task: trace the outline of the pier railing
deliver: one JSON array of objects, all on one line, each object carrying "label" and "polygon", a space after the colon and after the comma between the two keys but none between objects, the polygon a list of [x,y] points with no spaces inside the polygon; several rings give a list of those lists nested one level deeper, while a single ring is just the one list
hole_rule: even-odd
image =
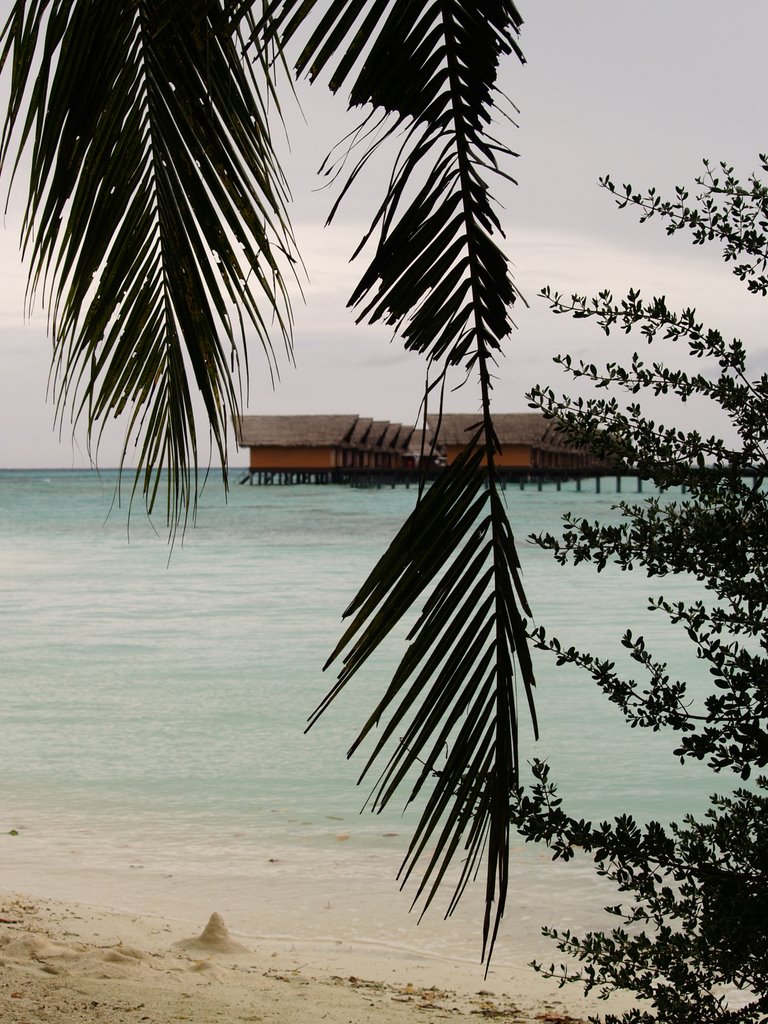
[{"label": "pier railing", "polygon": [[[276,467],[267,469],[250,469],[245,471],[239,483],[264,486],[307,485],[323,485],[332,484],[363,488],[376,488],[418,485],[420,479],[434,480],[442,470],[436,467],[425,471],[414,468],[363,468],[351,467],[311,468]],[[574,483],[576,491],[589,488],[595,492],[630,493],[641,493],[645,490],[660,490],[655,484],[635,471],[624,469],[587,467],[576,469],[541,469],[522,467],[499,467],[497,471],[503,486],[533,487],[539,490],[553,486],[559,491],[565,483]],[[753,479],[768,475],[768,467],[755,469],[740,475]],[[684,484],[680,489],[685,492]]]}]

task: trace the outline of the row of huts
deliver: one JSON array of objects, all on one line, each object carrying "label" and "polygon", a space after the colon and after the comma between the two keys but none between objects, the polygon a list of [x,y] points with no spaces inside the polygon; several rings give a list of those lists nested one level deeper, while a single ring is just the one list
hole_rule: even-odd
[{"label": "row of huts", "polygon": [[[340,469],[380,470],[405,470],[419,466],[425,457],[439,466],[451,462],[465,446],[478,422],[478,414],[444,413],[430,422],[426,430],[352,414],[322,415],[242,416],[234,422],[238,448],[249,450],[250,473],[273,470],[303,472]],[[583,470],[598,463],[586,450],[573,447],[551,421],[537,412],[494,414],[494,425],[501,447],[496,463],[501,468],[525,470]]]}]

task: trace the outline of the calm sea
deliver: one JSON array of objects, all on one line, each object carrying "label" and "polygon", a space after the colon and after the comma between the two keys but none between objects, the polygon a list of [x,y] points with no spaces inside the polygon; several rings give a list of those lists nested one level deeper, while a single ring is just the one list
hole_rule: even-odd
[{"label": "calm sea", "polygon": [[[197,523],[169,555],[164,526],[115,503],[115,473],[8,471],[0,472],[0,773],[0,834],[14,885],[25,863],[47,871],[67,896],[66,878],[102,871],[99,898],[110,899],[109,876],[122,877],[112,901],[165,910],[162,894],[205,883],[245,911],[250,881],[257,885],[266,917],[259,929],[298,932],[310,893],[329,903],[355,888],[371,897],[348,934],[373,941],[407,941],[413,920],[393,924],[392,882],[414,815],[396,807],[379,816],[361,812],[368,790],[355,784],[361,761],[344,757],[358,727],[386,682],[399,650],[394,642],[307,736],[304,723],[333,680],[321,668],[339,632],[341,611],[416,500],[414,489],[352,489],[333,486],[233,487],[226,501],[215,481],[203,493]],[[666,820],[703,808],[714,782],[702,766],[681,766],[672,755],[670,738],[629,728],[587,678],[540,658],[538,707],[543,739],[535,745],[525,719],[522,733],[527,757],[548,757],[573,812],[592,818],[623,812]],[[702,674],[684,637],[646,609],[648,595],[694,595],[691,581],[646,581],[640,574],[562,567],[524,540],[532,532],[555,529],[567,509],[589,518],[612,517],[617,496],[586,482],[583,487],[510,488],[506,493],[536,620],[570,643],[622,660],[619,638],[627,627],[641,631],[678,674]],[[520,906],[553,886],[544,852],[517,849]],[[574,911],[591,884],[578,868],[563,883],[557,910]],[[322,934],[338,934],[351,914],[340,913]],[[429,944],[442,943],[439,914]],[[463,956],[463,949],[445,939],[447,952]]]}]

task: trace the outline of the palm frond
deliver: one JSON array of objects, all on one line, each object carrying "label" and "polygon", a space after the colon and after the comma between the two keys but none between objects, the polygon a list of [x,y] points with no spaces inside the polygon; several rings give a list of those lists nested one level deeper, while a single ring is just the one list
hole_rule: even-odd
[{"label": "palm frond", "polygon": [[[495,237],[502,232],[488,189],[488,174],[506,174],[498,162],[511,151],[490,132],[496,112],[495,82],[500,58],[512,53],[523,59],[516,39],[522,21],[513,2],[500,0],[478,5],[459,0],[351,0],[320,4],[310,0],[278,0],[269,6],[270,30],[279,32],[283,46],[312,22],[295,67],[315,78],[328,70],[333,91],[348,83],[350,105],[371,108],[357,134],[342,146],[341,167],[359,145],[363,148],[344,184],[339,203],[386,140],[401,139],[388,187],[355,256],[371,242],[373,253],[349,304],[358,308],[358,321],[381,322],[396,328],[406,345],[439,366],[463,365],[478,376],[480,395],[477,433],[460,461],[422,495],[416,509],[346,612],[355,617],[331,659],[345,655],[338,682],[315,714],[313,722],[431,585],[399,669],[352,750],[380,720],[387,722],[363,773],[367,772],[392,738],[398,741],[374,794],[374,807],[387,803],[418,763],[422,765],[409,797],[413,800],[431,774],[436,779],[402,868],[405,879],[424,856],[428,863],[417,893],[429,905],[454,858],[465,856],[449,913],[485,856],[487,889],[482,955],[490,958],[506,902],[509,841],[509,800],[519,778],[518,717],[515,683],[519,673],[531,711],[534,680],[520,608],[529,615],[520,582],[517,557],[494,463],[499,449],[491,412],[492,366],[512,326],[508,311],[519,296]],[[438,761],[446,743],[449,750],[444,765]],[[325,168],[335,174],[338,166],[330,159]]]},{"label": "palm frond", "polygon": [[[476,361],[479,349],[496,350],[511,328],[508,309],[519,296],[507,268],[507,260],[492,236],[502,231],[488,191],[487,173],[503,173],[498,160],[512,152],[489,131],[495,109],[495,81],[500,58],[512,52],[523,58],[516,37],[522,21],[514,3],[503,0],[481,6],[455,0],[434,0],[426,5],[408,0],[349,0],[319,6],[325,10],[296,62],[297,71],[318,77],[344,43],[346,47],[330,78],[331,89],[340,89],[357,64],[361,65],[349,93],[350,106],[372,106],[364,126],[374,132],[382,112],[390,116],[372,148],[406,129],[406,136],[388,190],[358,251],[377,233],[374,256],[349,302],[362,307],[358,321],[383,322],[399,329],[407,347],[455,365]],[[271,6],[272,31],[280,32],[284,46],[306,21],[318,0],[284,0]],[[342,196],[365,167],[372,153],[366,150],[347,179]],[[415,198],[407,198],[415,184]]]},{"label": "palm frond", "polygon": [[276,370],[270,335],[272,318],[290,353],[290,305],[284,279],[293,243],[285,211],[286,189],[271,146],[263,98],[270,90],[243,59],[238,31],[220,32],[225,0],[69,0],[16,0],[0,37],[0,67],[10,70],[10,98],[0,146],[3,162],[16,149],[15,170],[24,151],[31,155],[31,172],[22,243],[30,262],[28,301],[43,296],[54,344],[53,382],[59,418],[86,419],[89,437],[97,442],[106,420],[130,409],[123,461],[135,445],[138,466],[135,487],[141,486],[151,509],[164,468],[169,478],[167,513],[172,524],[189,514],[197,493],[199,444],[195,394],[201,397],[212,440],[226,470],[226,432],[247,375],[244,339],[246,328],[255,330],[273,376]]},{"label": "palm frond", "polygon": [[[434,780],[401,872],[404,884],[422,856],[429,858],[413,902],[423,895],[425,909],[434,898],[453,858],[461,855],[464,861],[448,912],[454,908],[485,852],[488,858],[484,946],[490,955],[505,904],[509,843],[509,793],[518,786],[518,673],[536,729],[532,695],[534,680],[519,603],[530,614],[523,595],[515,544],[497,491],[487,486],[486,453],[479,430],[462,454],[426,492],[345,613],[352,621],[327,664],[346,652],[337,682],[312,717],[314,722],[402,619],[423,599],[420,615],[408,634],[406,651],[389,685],[348,754],[353,754],[374,729],[381,728],[360,778],[364,777],[395,738],[396,744],[372,794],[374,807],[383,808],[403,785],[410,785],[409,801],[415,800],[429,780]],[[497,891],[499,898],[491,931],[491,915]],[[424,852],[431,842],[435,852]]]}]

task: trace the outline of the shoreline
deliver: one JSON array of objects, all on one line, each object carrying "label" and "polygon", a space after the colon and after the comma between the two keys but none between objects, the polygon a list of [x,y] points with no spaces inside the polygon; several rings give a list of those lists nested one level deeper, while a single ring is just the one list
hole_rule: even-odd
[{"label": "shoreline", "polygon": [[7,1024],[99,1021],[110,1024],[144,1021],[159,1024],[182,1020],[198,1024],[262,1020],[264,1024],[357,1023],[375,1015],[378,1024],[394,1024],[481,1016],[524,1024],[573,1024],[608,1006],[593,997],[585,1000],[576,985],[561,989],[526,967],[495,966],[486,979],[480,967],[390,947],[328,940],[287,940],[205,928],[207,921],[190,922],[13,891],[0,894],[0,1015]]},{"label": "shoreline", "polygon": [[[450,885],[423,917],[410,906],[417,887],[412,883],[401,891],[396,880],[400,851],[362,849],[353,837],[308,851],[291,844],[250,847],[235,857],[227,846],[162,849],[162,842],[127,842],[127,836],[117,837],[106,847],[91,830],[79,836],[52,829],[0,835],[0,859],[3,864],[2,890],[43,895],[67,903],[84,902],[129,913],[154,915],[195,925],[215,911],[221,913],[230,927],[250,936],[282,942],[336,943],[393,950],[404,955],[446,960],[482,978],[480,959],[483,907],[481,886],[471,886],[453,915],[447,919],[442,916]],[[531,847],[513,851],[507,909],[494,956],[495,970],[516,969],[534,959],[550,962],[558,957],[554,944],[540,935],[544,923],[581,932],[601,928],[610,922],[602,908],[616,901],[616,891],[596,875],[591,864],[554,863]]]}]

